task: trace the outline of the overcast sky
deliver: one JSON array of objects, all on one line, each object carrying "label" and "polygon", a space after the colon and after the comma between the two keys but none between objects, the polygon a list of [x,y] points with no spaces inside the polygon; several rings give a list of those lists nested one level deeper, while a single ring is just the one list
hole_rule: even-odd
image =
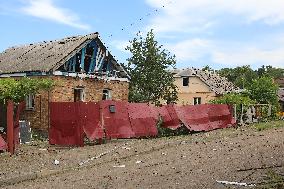
[{"label": "overcast sky", "polygon": [[199,68],[208,65],[216,69],[224,67],[233,67],[243,65],[250,65],[255,68],[265,65],[271,65],[284,68],[284,0],[102,0],[4,0],[0,0],[0,37],[0,52],[12,46],[48,40],[58,39],[69,36],[99,32],[103,41],[120,63],[130,56],[124,49],[128,41],[133,38],[139,30],[144,34],[152,28],[156,34],[158,42],[171,52],[177,56],[177,67],[181,68],[190,67],[195,67]]}]

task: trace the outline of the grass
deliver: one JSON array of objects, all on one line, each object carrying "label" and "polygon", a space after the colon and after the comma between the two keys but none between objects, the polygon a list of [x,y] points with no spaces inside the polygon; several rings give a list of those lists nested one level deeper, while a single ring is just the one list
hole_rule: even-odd
[{"label": "grass", "polygon": [[284,127],[284,121],[282,120],[278,120],[276,121],[262,122],[253,124],[252,127],[256,129],[258,131],[260,131],[272,128],[277,128]]},{"label": "grass", "polygon": [[256,188],[259,189],[283,189],[284,187],[284,180],[283,176],[271,170],[269,170],[266,175],[265,181],[258,187]]}]

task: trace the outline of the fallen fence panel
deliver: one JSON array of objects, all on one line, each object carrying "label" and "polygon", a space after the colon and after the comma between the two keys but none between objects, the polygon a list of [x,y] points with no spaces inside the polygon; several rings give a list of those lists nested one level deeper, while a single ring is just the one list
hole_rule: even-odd
[{"label": "fallen fence panel", "polygon": [[114,138],[132,138],[157,136],[158,131],[156,126],[160,115],[163,121],[162,127],[169,128],[174,130],[179,128],[182,124],[191,131],[209,131],[215,129],[228,127],[234,124],[235,122],[232,116],[231,107],[227,105],[189,105],[185,106],[169,105],[161,107],[154,107],[144,103],[130,103],[122,101],[105,100],[98,103],[92,102],[85,103],[81,102],[62,102],[50,103],[51,109],[50,114],[51,122],[49,137],[50,144],[83,146],[84,136],[84,132],[90,140],[101,139],[105,137],[109,139]]},{"label": "fallen fence panel", "polygon": [[168,105],[166,106],[158,107],[158,111],[161,117],[163,122],[162,123],[162,127],[167,128],[173,129],[174,130],[180,127],[181,125],[179,118],[176,112],[175,107],[177,105]]},{"label": "fallen fence panel", "polygon": [[213,129],[224,128],[231,126],[234,124],[235,124],[235,122],[231,113],[231,107],[227,105],[221,104],[217,105],[209,105],[208,108],[208,113],[210,124]]}]

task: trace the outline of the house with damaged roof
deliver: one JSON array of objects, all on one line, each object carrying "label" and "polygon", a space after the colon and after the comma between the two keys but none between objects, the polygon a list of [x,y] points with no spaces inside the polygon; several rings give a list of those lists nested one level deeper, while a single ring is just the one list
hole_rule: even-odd
[{"label": "house with damaged roof", "polygon": [[236,92],[239,90],[233,83],[228,81],[226,78],[222,77],[215,73],[194,68],[188,68],[186,69],[180,69],[182,70],[177,69],[172,71],[172,73],[175,79],[175,84],[178,89],[178,100],[177,104],[182,105],[188,105],[205,104],[212,100],[217,98],[227,93]]},{"label": "house with damaged roof", "polygon": [[284,115],[284,77],[282,77],[277,79],[276,78],[275,83],[278,84],[279,88],[278,93],[278,98],[281,110],[282,113],[283,111],[283,117]]},{"label": "house with damaged roof", "polygon": [[38,43],[9,48],[0,54],[0,79],[9,77],[16,78],[26,77],[35,78],[49,78],[55,81],[55,86],[50,92],[41,92],[37,95],[31,94],[26,98],[26,108],[24,118],[31,123],[31,127],[36,129],[45,130],[49,127],[49,102],[74,102],[78,101],[91,102],[95,102],[106,99],[121,100],[128,101],[128,95],[129,77],[121,65],[120,66],[98,37],[98,33],[94,33],[82,36],[69,37],[59,40],[49,41],[45,41]]}]

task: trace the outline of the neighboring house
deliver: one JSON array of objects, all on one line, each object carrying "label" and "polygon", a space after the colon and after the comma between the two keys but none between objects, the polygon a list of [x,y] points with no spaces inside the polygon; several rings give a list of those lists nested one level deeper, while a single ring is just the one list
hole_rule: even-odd
[{"label": "neighboring house", "polygon": [[284,88],[279,88],[278,95],[280,105],[281,111],[282,112],[284,112]]},{"label": "neighboring house", "polygon": [[284,78],[279,78],[275,80],[275,84],[276,82],[279,86],[278,96],[281,109],[282,112],[284,112]]},{"label": "neighboring house", "polygon": [[217,74],[207,71],[203,71],[198,69],[192,68],[187,68],[189,69],[175,70],[171,71],[174,75],[175,83],[178,88],[178,100],[177,104],[184,105],[188,105],[205,104],[214,99],[226,93],[235,92],[239,90],[233,83],[228,81],[226,78],[222,77]]},{"label": "neighboring house", "polygon": [[93,33],[88,35],[71,37],[53,41],[45,41],[38,43],[9,48],[0,54],[0,78],[14,77],[15,78],[25,77],[38,78],[49,78],[55,81],[55,87],[49,92],[41,92],[37,95],[31,94],[26,98],[26,109],[24,117],[31,123],[31,127],[34,128],[45,130],[49,127],[49,102],[72,102],[76,101],[95,102],[106,99],[123,100],[128,101],[128,95],[129,77],[121,65],[117,63],[113,57],[103,44],[98,37],[98,33]]},{"label": "neighboring house", "polygon": [[276,79],[275,78],[275,83],[277,83],[278,84],[280,88],[284,88],[284,77]]}]

